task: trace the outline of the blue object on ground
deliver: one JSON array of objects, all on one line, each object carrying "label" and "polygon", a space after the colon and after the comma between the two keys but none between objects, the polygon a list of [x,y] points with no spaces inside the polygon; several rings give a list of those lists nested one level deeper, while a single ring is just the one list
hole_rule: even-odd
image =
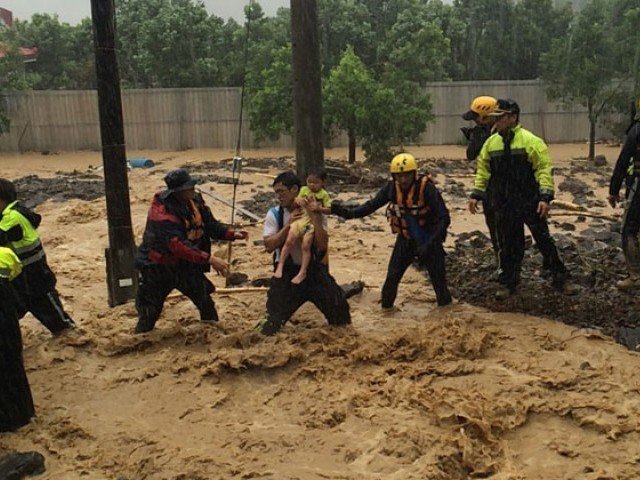
[{"label": "blue object on ground", "polygon": [[154,162],[150,159],[145,157],[141,157],[139,158],[132,158],[128,159],[128,162],[132,169],[133,168],[149,168],[155,166]]}]

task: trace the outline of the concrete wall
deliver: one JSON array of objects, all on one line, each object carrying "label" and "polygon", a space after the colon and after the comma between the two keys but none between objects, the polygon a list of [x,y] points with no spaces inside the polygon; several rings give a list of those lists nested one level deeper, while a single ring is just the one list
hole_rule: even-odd
[{"label": "concrete wall", "polygon": [[[208,89],[168,89],[124,90],[123,97],[126,142],[129,149],[148,149],[181,150],[189,148],[235,148],[237,134],[240,96],[239,88],[212,88]],[[431,96],[435,118],[420,139],[421,144],[454,144],[463,141],[458,128],[466,124],[459,115],[467,110],[471,99],[479,95],[515,98],[522,108],[522,124],[552,143],[584,141],[588,135],[588,125],[585,108],[580,107],[566,108],[547,101],[543,86],[540,81],[489,81],[485,82],[441,82],[430,84],[427,89]],[[96,91],[29,91],[9,95],[7,99],[12,126],[11,132],[0,137],[0,151],[51,151],[100,150],[100,142]],[[247,120],[243,132],[243,149],[259,146],[254,140]],[[284,135],[279,141],[261,145],[286,148],[292,147],[292,139]],[[334,141],[332,146],[346,146],[346,138],[342,136]]]}]

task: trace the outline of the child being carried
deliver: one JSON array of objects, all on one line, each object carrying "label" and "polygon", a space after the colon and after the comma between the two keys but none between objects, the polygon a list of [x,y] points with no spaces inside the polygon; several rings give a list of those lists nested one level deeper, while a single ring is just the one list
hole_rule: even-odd
[{"label": "child being carried", "polygon": [[295,201],[296,207],[304,210],[304,216],[292,223],[284,245],[282,249],[277,267],[274,276],[276,278],[282,278],[284,265],[297,241],[301,241],[302,258],[299,272],[291,281],[292,284],[301,284],[306,278],[308,269],[311,259],[311,249],[314,237],[314,228],[309,215],[305,208],[308,201],[320,203],[321,207],[320,211],[325,215],[330,214],[331,199],[328,193],[324,188],[327,176],[323,170],[308,174],[306,181],[306,186],[302,187]]}]

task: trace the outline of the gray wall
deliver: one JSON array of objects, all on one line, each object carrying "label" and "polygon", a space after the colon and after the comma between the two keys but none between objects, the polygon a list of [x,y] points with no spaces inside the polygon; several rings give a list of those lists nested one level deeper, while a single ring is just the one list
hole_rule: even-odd
[{"label": "gray wall", "polygon": [[[123,97],[126,143],[129,149],[183,150],[189,148],[218,148],[235,149],[238,126],[240,92],[239,88],[212,88],[208,89],[170,89],[124,90]],[[448,144],[461,143],[462,137],[458,129],[466,123],[460,117],[474,97],[483,94],[517,99],[522,109],[522,124],[551,143],[584,141],[588,134],[588,125],[585,109],[581,107],[566,109],[561,106],[547,101],[542,84],[538,81],[490,81],[486,82],[441,82],[430,84],[427,89],[431,96],[435,118],[420,139],[421,144]],[[99,150],[100,144],[96,91],[29,91],[9,95],[7,99],[12,126],[11,132],[0,137],[0,151],[49,151]],[[292,146],[292,138],[284,136],[278,142],[257,144],[253,139],[247,121],[243,133],[243,148],[266,146],[288,148]],[[340,136],[331,146],[346,146],[346,138]]]}]

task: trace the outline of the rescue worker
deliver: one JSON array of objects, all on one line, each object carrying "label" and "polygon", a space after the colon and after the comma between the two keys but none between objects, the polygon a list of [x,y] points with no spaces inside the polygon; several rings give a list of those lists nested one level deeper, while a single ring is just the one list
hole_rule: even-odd
[{"label": "rescue worker", "polygon": [[[616,163],[610,183],[608,200],[611,206],[615,207],[617,203],[621,201],[620,192],[622,184],[626,179],[626,203],[622,226],[622,245],[629,275],[626,279],[619,281],[616,286],[621,289],[631,289],[640,288],[640,243],[639,239],[640,227],[640,120],[634,117],[634,121],[627,130],[625,140]],[[640,98],[637,105],[640,110]]]},{"label": "rescue worker", "polygon": [[22,265],[13,250],[5,247],[0,247],[0,432],[11,432],[27,424],[35,414],[31,392],[24,367],[22,353],[22,342],[19,321],[23,307],[20,300],[11,283],[22,273]]},{"label": "rescue worker", "polygon": [[58,334],[70,328],[75,327],[75,323],[65,311],[56,288],[57,279],[54,273],[49,267],[39,233],[37,229],[41,222],[41,216],[21,204],[17,199],[17,194],[15,186],[11,181],[0,178],[0,246],[10,247],[18,256],[23,266],[23,271],[13,282],[13,286],[20,297],[24,308],[21,313],[20,318],[30,311],[52,334]]},{"label": "rescue worker", "polygon": [[[497,106],[497,99],[490,96],[479,96],[473,100],[468,111],[462,115],[463,120],[472,121],[477,125],[471,128],[462,128],[461,130],[469,142],[466,151],[467,160],[475,162],[486,140],[492,135],[496,117],[491,115]],[[491,202],[486,200],[483,204],[483,211],[487,227],[489,231],[492,246],[496,259],[496,263],[499,268],[499,261],[497,237],[494,212],[491,208]]]},{"label": "rescue worker", "polygon": [[480,96],[473,99],[469,110],[462,115],[463,120],[472,121],[475,123],[475,127],[463,127],[461,130],[468,142],[466,153],[467,160],[471,161],[475,161],[482,147],[487,139],[491,136],[496,117],[490,115],[495,109],[497,105],[497,99],[490,96]]},{"label": "rescue worker", "polygon": [[143,238],[136,257],[136,266],[141,274],[136,301],[138,322],[134,332],[141,333],[152,331],[161,313],[165,299],[173,289],[177,289],[191,300],[199,310],[201,321],[209,323],[217,322],[219,317],[211,295],[215,290],[214,286],[204,275],[212,267],[219,275],[227,275],[228,265],[211,254],[211,239],[231,241],[248,238],[247,232],[234,230],[216,220],[200,194],[195,191],[196,180],[185,169],[181,168],[169,172],[164,179],[168,188],[155,194],[149,211]]},{"label": "rescue worker", "polygon": [[421,266],[426,267],[434,289],[438,305],[442,306],[450,304],[452,300],[446,281],[444,243],[450,220],[450,215],[439,192],[429,176],[418,176],[416,159],[410,154],[402,153],[394,157],[389,165],[393,179],[384,185],[373,198],[360,206],[348,207],[338,201],[332,202],[331,212],[347,219],[361,218],[369,215],[387,204],[387,215],[392,231],[396,236],[396,242],[389,262],[386,279],[382,289],[381,304],[383,309],[388,310],[393,309],[398,290],[398,286],[407,269],[416,258]]},{"label": "rescue worker", "polygon": [[[299,242],[292,248],[291,253],[284,265],[282,278],[272,278],[267,296],[266,313],[265,318],[259,322],[255,329],[265,335],[273,335],[279,331],[296,311],[306,302],[311,302],[318,308],[331,326],[343,326],[351,323],[350,311],[345,292],[329,273],[327,252],[328,246],[328,236],[321,204],[316,202],[311,196],[305,200],[305,207],[314,229],[314,237],[311,251],[312,255],[307,277],[299,285],[290,282],[298,273],[302,259],[302,252]],[[266,250],[273,254],[274,272],[278,263],[281,250],[286,240],[292,224],[305,214],[299,209],[294,208],[296,198],[302,185],[300,180],[292,171],[280,173],[273,181],[273,190],[277,196],[279,205],[270,209],[265,219],[263,235]]]},{"label": "rescue worker", "polygon": [[469,209],[472,214],[477,213],[479,201],[490,203],[489,208],[495,210],[501,272],[499,282],[504,286],[495,293],[497,297],[503,299],[515,291],[519,281],[525,247],[524,224],[528,226],[552,275],[554,287],[567,293],[575,293],[575,286],[565,286],[568,274],[565,266],[560,258],[546,221],[551,202],[554,197],[554,184],[549,153],[544,141],[519,125],[520,108],[515,101],[499,99],[496,109],[490,115],[497,117],[495,125],[496,132],[485,143],[478,157],[474,186],[469,203]]}]

